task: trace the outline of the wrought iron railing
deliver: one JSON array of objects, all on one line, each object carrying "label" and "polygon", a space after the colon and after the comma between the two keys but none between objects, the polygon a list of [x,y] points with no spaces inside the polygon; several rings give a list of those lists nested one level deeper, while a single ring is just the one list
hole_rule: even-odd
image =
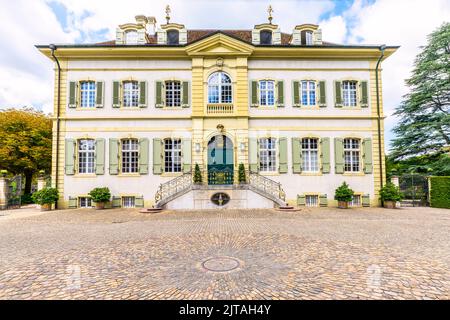
[{"label": "wrought iron railing", "polygon": [[208,104],[207,107],[207,114],[232,114],[234,113],[234,109],[233,104],[223,103],[219,103],[221,104]]},{"label": "wrought iron railing", "polygon": [[192,173],[185,173],[171,180],[160,185],[157,192],[155,196],[155,202],[158,208],[171,200],[171,199],[176,197],[181,194],[191,189],[192,183]]},{"label": "wrought iron railing", "polygon": [[248,177],[249,185],[255,190],[265,194],[271,196],[275,199],[282,200],[280,201],[285,202],[285,193],[280,183],[270,179],[262,175],[255,173],[249,172]]},{"label": "wrought iron railing", "polygon": [[211,185],[232,185],[234,182],[234,170],[232,166],[230,167],[216,168],[212,167],[207,170],[208,184]]}]

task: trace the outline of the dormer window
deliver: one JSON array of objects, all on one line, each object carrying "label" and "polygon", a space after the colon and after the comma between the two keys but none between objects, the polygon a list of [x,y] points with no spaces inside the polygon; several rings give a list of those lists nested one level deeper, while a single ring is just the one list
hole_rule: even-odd
[{"label": "dormer window", "polygon": [[261,30],[260,33],[260,44],[263,45],[271,45],[272,43],[272,31],[270,30]]},{"label": "dormer window", "polygon": [[167,33],[167,44],[170,45],[178,45],[179,43],[179,31],[177,30],[168,30]]},{"label": "dormer window", "polygon": [[308,30],[306,30],[301,32],[301,41],[302,45],[313,45],[313,32]]},{"label": "dormer window", "polygon": [[130,30],[132,31],[127,31],[125,34],[125,44],[130,45],[137,45],[138,43],[138,32],[134,30]]}]

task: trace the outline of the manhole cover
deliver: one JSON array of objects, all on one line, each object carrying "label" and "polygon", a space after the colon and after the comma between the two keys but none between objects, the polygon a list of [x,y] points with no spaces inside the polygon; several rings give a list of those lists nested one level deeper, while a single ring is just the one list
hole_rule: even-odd
[{"label": "manhole cover", "polygon": [[234,258],[230,257],[214,257],[206,260],[202,263],[202,267],[207,270],[209,271],[216,272],[226,272],[231,271],[236,269],[241,265],[240,261]]}]

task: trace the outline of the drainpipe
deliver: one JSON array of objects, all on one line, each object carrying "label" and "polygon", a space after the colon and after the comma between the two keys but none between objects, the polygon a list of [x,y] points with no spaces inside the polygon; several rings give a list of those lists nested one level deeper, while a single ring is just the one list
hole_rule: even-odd
[{"label": "drainpipe", "polygon": [[[56,123],[56,148],[55,171],[55,187],[58,188],[58,183],[59,161],[59,146],[60,124],[60,87],[61,69],[59,61],[55,55],[56,54],[54,54],[57,49],[56,45],[52,44],[48,46],[51,50],[51,54],[54,59],[56,62],[58,69],[57,96],[57,100]],[[55,204],[55,209],[59,208],[58,207],[58,202],[56,199]]]},{"label": "drainpipe", "polygon": [[[382,156],[381,135],[381,125],[380,104],[379,82],[379,66],[384,56],[384,51],[386,47],[385,45],[381,45],[378,49],[382,52],[377,62],[375,70],[376,72],[376,90],[377,112],[377,118],[378,140],[378,146],[379,160],[380,180],[380,184],[382,188],[383,186],[383,173]],[[383,205],[383,200],[381,204]]]}]

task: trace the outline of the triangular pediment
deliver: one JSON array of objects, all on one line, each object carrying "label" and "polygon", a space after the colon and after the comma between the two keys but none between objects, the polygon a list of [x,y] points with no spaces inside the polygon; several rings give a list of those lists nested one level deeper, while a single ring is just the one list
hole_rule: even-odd
[{"label": "triangular pediment", "polygon": [[222,33],[217,33],[202,39],[190,45],[186,49],[187,55],[200,55],[198,56],[207,55],[243,55],[247,56],[251,54],[254,48],[253,46],[247,43],[242,41],[226,35]]}]

